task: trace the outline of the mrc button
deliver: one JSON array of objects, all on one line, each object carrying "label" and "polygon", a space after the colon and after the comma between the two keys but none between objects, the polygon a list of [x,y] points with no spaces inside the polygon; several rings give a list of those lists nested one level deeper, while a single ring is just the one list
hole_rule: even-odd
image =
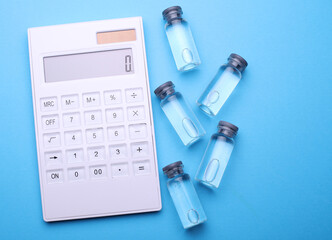
[{"label": "mrc button", "polygon": [[56,111],[58,109],[58,105],[57,98],[55,97],[51,97],[47,98],[42,98],[40,101],[41,106],[39,107],[41,107],[41,111]]}]

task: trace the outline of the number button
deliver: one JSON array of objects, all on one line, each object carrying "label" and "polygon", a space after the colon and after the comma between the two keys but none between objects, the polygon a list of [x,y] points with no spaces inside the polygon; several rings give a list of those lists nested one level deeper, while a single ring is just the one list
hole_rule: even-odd
[{"label": "number button", "polygon": [[45,112],[48,111],[56,111],[58,108],[57,98],[55,97],[51,97],[49,98],[43,98],[40,100],[41,106],[41,111]]},{"label": "number button", "polygon": [[107,176],[107,172],[106,167],[105,165],[100,165],[98,166],[91,166],[89,172],[90,170],[90,176],[92,179],[105,178]]},{"label": "number button", "polygon": [[114,127],[109,127],[108,130],[108,135],[110,140],[116,140],[114,141],[120,140],[124,140],[125,138],[125,130],[124,126],[118,126]]},{"label": "number button", "polygon": [[144,161],[134,162],[133,164],[134,170],[134,174],[137,175],[144,175],[149,173],[150,171],[150,165],[148,160],[146,160]]},{"label": "number button", "polygon": [[96,147],[92,148],[88,148],[88,157],[89,161],[101,161],[106,160],[105,148],[103,147]]},{"label": "number button", "polygon": [[99,106],[100,104],[100,95],[97,91],[96,93],[89,93],[83,94],[83,103],[84,107],[88,107]]},{"label": "number button", "polygon": [[129,125],[129,134],[131,139],[138,139],[145,138],[147,135],[147,128],[145,123],[141,124],[139,124]]},{"label": "number button", "polygon": [[127,148],[125,144],[120,144],[122,145],[114,145],[110,146],[110,153],[111,159],[118,159],[125,158],[127,155]]},{"label": "number button", "polygon": [[42,117],[42,121],[43,129],[47,130],[48,129],[55,129],[59,127],[59,116],[57,115],[51,115],[49,116],[44,116]]},{"label": "number button", "polygon": [[68,132],[64,132],[65,140],[66,145],[75,145],[82,144],[82,132],[80,131],[72,131]]},{"label": "number button", "polygon": [[113,109],[107,109],[106,112],[106,118],[108,123],[122,122],[124,118],[123,117],[123,110],[120,108],[117,108]]},{"label": "number button", "polygon": [[104,92],[104,96],[105,104],[108,105],[114,104],[118,104],[122,102],[121,95],[121,90],[114,90],[112,91],[106,91]]},{"label": "number button", "polygon": [[131,144],[131,148],[132,156],[135,158],[140,157],[144,157],[148,156],[149,151],[148,150],[148,142],[141,142],[137,143],[133,143]]},{"label": "number button", "polygon": [[86,130],[86,137],[87,143],[97,143],[102,142],[104,138],[103,135],[103,129],[101,128],[97,128],[99,129],[90,129]]},{"label": "number button", "polygon": [[82,166],[82,168],[72,168],[68,169],[68,178],[70,181],[74,181],[83,180],[85,177],[85,170]]},{"label": "number button", "polygon": [[90,112],[85,112],[85,123],[88,125],[101,124],[102,122],[102,115],[101,111],[88,111]]},{"label": "number button", "polygon": [[134,102],[138,102],[143,101],[143,92],[142,88],[136,88],[132,89],[127,89],[126,92],[126,99],[128,103]]},{"label": "number button", "polygon": [[63,114],[63,123],[64,127],[76,127],[80,126],[80,113],[66,113],[68,114]]},{"label": "number button", "polygon": [[63,182],[63,170],[59,169],[60,170],[50,170],[46,172],[46,176],[48,184],[49,183],[59,183]]},{"label": "number button", "polygon": [[45,160],[47,164],[57,164],[62,162],[62,155],[61,151],[56,151],[52,152],[46,152],[44,156],[45,156]]},{"label": "number button", "polygon": [[111,165],[112,173],[112,177],[115,177],[128,176],[128,164],[126,163],[116,163],[118,164],[113,164]]},{"label": "number button", "polygon": [[67,150],[66,153],[66,158],[68,163],[83,162],[84,160],[84,156],[83,149],[73,149],[71,150]]},{"label": "number button", "polygon": [[44,145],[46,148],[59,147],[61,143],[60,138],[60,134],[58,133],[48,133],[50,134],[45,134],[43,135]]},{"label": "number button", "polygon": [[128,116],[128,120],[130,121],[141,120],[145,119],[145,114],[144,107],[142,106],[137,106],[135,107],[129,107],[127,110]]},{"label": "number button", "polygon": [[62,96],[61,100],[62,104],[62,108],[66,110],[67,109],[74,109],[79,108],[79,99],[78,95],[65,95],[67,96]]}]

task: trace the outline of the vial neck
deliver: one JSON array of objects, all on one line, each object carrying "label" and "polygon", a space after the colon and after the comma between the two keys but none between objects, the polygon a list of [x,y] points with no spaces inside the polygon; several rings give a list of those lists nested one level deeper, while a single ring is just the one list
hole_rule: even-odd
[{"label": "vial neck", "polygon": [[236,134],[235,135],[234,131],[227,129],[222,128],[218,130],[218,133],[224,135],[226,137],[234,139],[232,138],[234,138]]}]

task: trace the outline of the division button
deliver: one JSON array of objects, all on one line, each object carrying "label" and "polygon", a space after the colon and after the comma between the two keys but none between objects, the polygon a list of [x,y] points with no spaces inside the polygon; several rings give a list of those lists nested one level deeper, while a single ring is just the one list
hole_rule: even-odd
[{"label": "division button", "polygon": [[126,89],[126,99],[128,103],[135,102],[139,102],[143,101],[143,93],[142,88],[134,88],[132,89]]},{"label": "division button", "polygon": [[55,97],[50,97],[48,98],[43,98],[40,100],[41,106],[41,111],[45,112],[48,111],[56,111],[58,108],[57,98]]}]

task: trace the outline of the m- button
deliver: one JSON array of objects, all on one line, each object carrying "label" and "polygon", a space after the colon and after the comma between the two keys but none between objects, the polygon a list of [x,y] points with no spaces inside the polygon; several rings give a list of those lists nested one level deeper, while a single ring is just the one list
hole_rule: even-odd
[{"label": "m- button", "polygon": [[61,103],[62,101],[62,108],[65,109],[75,109],[79,107],[79,100],[78,95],[65,95],[67,96],[62,96]]},{"label": "m- button", "polygon": [[42,98],[40,101],[41,105],[41,109],[43,112],[50,111],[56,111],[58,107],[57,98],[55,97],[50,97],[48,98]]}]

